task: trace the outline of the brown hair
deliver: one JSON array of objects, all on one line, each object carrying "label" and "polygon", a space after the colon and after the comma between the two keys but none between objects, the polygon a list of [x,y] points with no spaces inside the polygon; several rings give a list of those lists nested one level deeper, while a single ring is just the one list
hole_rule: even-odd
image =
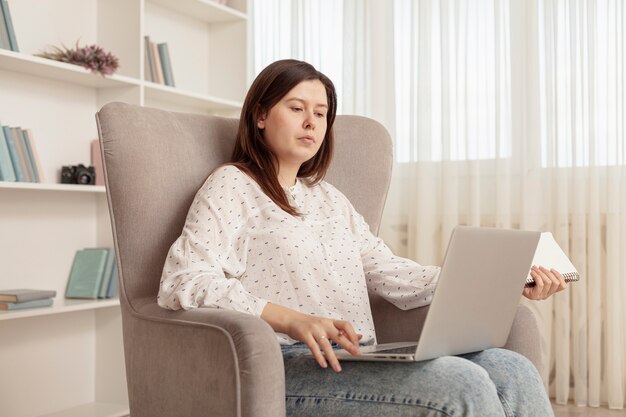
[{"label": "brown hair", "polygon": [[292,89],[302,81],[311,80],[320,80],[325,87],[328,104],[328,109],[326,118],[327,128],[324,140],[315,156],[302,164],[297,174],[309,186],[319,183],[324,177],[333,157],[334,137],[332,128],[336,114],[337,101],[335,88],[330,79],[306,62],[289,59],[276,61],[265,68],[255,79],[248,92],[242,109],[236,141],[229,165],[234,165],[254,179],[265,193],[269,197],[283,210],[294,216],[302,216],[299,211],[290,205],[284,190],[278,180],[276,166],[277,158],[263,139],[262,133],[257,125],[258,119],[275,105]]}]

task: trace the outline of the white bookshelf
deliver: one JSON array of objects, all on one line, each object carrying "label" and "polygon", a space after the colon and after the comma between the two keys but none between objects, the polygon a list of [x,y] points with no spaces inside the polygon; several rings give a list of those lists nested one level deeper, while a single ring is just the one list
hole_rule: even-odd
[{"label": "white bookshelf", "polygon": [[80,192],[85,193],[105,193],[106,191],[104,186],[91,185],[69,184],[43,183],[8,182],[0,181],[0,189],[24,190],[27,191],[29,190],[50,191]]},{"label": "white bookshelf", "polygon": [[100,88],[135,86],[141,85],[141,80],[119,75],[113,75],[105,77],[100,76],[96,76],[86,69],[82,67],[70,64],[24,54],[3,49],[0,49],[0,70],[30,75],[87,87]]},{"label": "white bookshelf", "polygon": [[[247,86],[247,0],[231,1],[228,6],[205,0],[8,0],[20,53],[0,49],[0,124],[30,128],[42,167],[44,183],[0,182],[0,289],[19,288],[53,289],[58,292],[52,307],[0,312],[0,367],[7,376],[0,383],[1,414],[14,417],[119,417],[129,415],[124,364],[119,300],[65,300],[63,296],[74,253],[84,247],[113,246],[105,187],[59,184],[61,165],[90,164],[90,141],[98,137],[94,114],[107,102],[118,101],[176,111],[238,116]],[[95,43],[119,57],[120,67],[115,75],[103,77],[76,66],[33,56],[49,46],[74,45],[79,38],[81,46]],[[168,43],[176,88],[144,80],[144,35],[149,35],[152,41]]]},{"label": "white bookshelf", "polygon": [[55,300],[52,306],[48,307],[8,311],[0,311],[0,321],[42,316],[48,316],[54,314],[69,313],[73,312],[93,310],[102,308],[115,307],[119,308],[119,299],[85,300],[63,299],[60,297],[55,297]]},{"label": "white bookshelf", "polygon": [[121,406],[118,404],[114,404],[97,402],[82,405],[57,413],[47,414],[42,417],[124,417],[129,415],[129,410],[127,406]]}]

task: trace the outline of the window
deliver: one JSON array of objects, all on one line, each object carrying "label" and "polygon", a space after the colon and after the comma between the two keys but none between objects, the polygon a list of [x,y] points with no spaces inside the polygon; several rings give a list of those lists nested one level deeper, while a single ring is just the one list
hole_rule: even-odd
[{"label": "window", "polygon": [[509,22],[507,1],[446,2],[435,0],[414,1],[410,0],[394,0],[394,33],[396,120],[396,160],[400,162],[507,158],[511,156],[509,44]]},{"label": "window", "polygon": [[343,69],[343,11],[343,1],[327,0],[303,0],[299,1],[271,0],[257,0],[249,3],[253,9],[253,24],[254,76],[272,62],[281,59],[293,58],[309,62],[331,79],[335,85],[339,99],[338,112],[341,112]]}]

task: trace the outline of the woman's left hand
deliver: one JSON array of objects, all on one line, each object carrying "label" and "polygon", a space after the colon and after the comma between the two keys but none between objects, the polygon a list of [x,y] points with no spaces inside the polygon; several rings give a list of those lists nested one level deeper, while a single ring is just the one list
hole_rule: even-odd
[{"label": "woman's left hand", "polygon": [[524,287],[523,294],[526,298],[533,300],[545,300],[557,292],[564,290],[568,286],[560,273],[553,269],[548,269],[542,266],[539,267],[533,266],[530,273],[535,282],[535,287],[525,288]]}]

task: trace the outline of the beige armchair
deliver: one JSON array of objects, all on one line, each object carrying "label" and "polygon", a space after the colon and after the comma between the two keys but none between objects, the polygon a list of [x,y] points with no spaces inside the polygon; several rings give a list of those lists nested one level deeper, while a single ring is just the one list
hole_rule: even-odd
[{"label": "beige armchair", "polygon": [[[259,318],[240,313],[204,308],[188,311],[170,311],[158,307],[156,300],[161,272],[168,249],[181,232],[188,209],[196,192],[213,168],[229,159],[239,120],[212,116],[176,113],[118,103],[111,103],[104,106],[96,115],[104,163],[107,193],[119,270],[124,347],[130,409],[132,417],[239,416],[284,416],[284,370],[280,349],[272,328]],[[392,143],[386,130],[374,120],[353,116],[338,116],[335,124],[336,144],[335,159],[326,179],[344,193],[367,220],[373,232],[377,234],[390,180],[392,163]],[[402,311],[380,298],[371,300],[378,341],[417,340],[419,333],[418,318],[424,319],[426,309]],[[532,312],[521,306],[506,347],[526,355],[539,367],[538,329]]]}]

